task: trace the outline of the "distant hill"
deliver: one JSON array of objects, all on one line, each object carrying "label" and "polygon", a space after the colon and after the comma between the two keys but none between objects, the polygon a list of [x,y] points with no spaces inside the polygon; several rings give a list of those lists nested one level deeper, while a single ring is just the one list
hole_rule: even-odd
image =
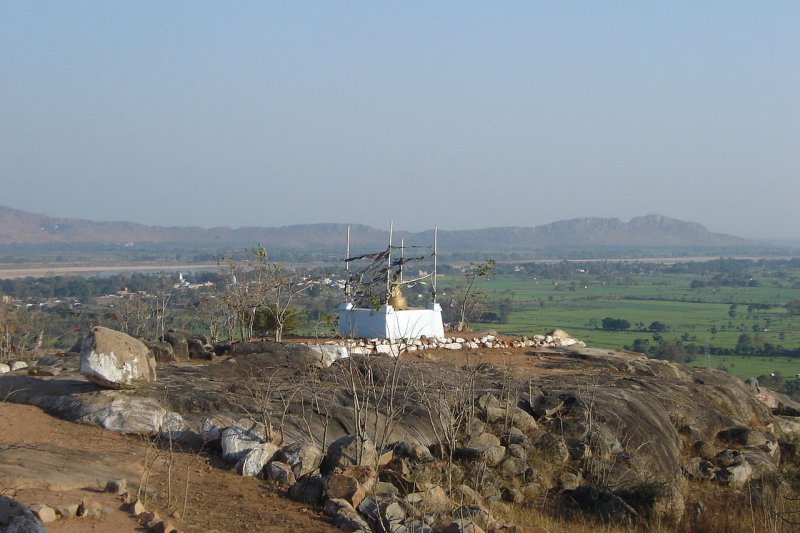
[{"label": "distant hill", "polygon": [[[257,227],[227,228],[173,227],[151,226],[126,222],[100,222],[36,214],[0,206],[0,244],[52,245],[61,244],[162,244],[179,243],[183,248],[194,245],[225,248],[261,244],[274,249],[320,251],[340,250],[344,247],[347,224],[309,224],[269,228]],[[617,218],[584,218],[560,221],[536,227],[501,227],[471,230],[439,231],[442,250],[451,253],[458,251],[521,251],[602,248],[736,249],[756,246],[754,242],[739,237],[712,232],[697,223],[682,221],[658,215],[648,215],[625,222]],[[388,232],[363,225],[352,224],[350,229],[356,249],[383,247],[388,239]],[[409,244],[429,244],[433,241],[432,230],[417,233],[399,232],[394,236],[399,240],[403,236]]]}]

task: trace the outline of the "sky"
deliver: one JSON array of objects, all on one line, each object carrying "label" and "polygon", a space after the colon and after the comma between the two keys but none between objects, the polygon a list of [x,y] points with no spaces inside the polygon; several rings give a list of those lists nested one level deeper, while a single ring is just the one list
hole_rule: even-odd
[{"label": "sky", "polygon": [[655,213],[704,224],[713,231],[758,238],[800,238],[800,1],[548,1],[268,2],[3,0],[0,4],[0,205],[56,216],[186,226],[273,226],[325,222],[349,222],[410,230],[529,226],[578,217],[632,217]]}]

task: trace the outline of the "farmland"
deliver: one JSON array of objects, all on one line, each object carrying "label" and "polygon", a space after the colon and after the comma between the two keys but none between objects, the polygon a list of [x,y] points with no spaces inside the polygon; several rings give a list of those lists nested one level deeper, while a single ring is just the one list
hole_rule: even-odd
[{"label": "farmland", "polygon": [[[689,355],[688,360],[705,357],[710,352],[713,357],[747,355],[753,356],[800,355],[800,315],[790,313],[786,304],[800,299],[800,269],[792,262],[720,261],[701,267],[680,268],[666,265],[622,265],[565,263],[547,273],[524,265],[501,269],[491,278],[478,280],[476,287],[485,293],[489,312],[502,301],[509,302],[512,309],[503,323],[475,320],[476,329],[496,329],[500,334],[529,335],[561,327],[591,345],[610,348],[633,347],[637,339],[652,346],[665,341],[679,344]],[[602,321],[606,316],[627,321],[631,326],[621,330],[604,330]],[[459,280],[457,274],[440,282],[445,302],[447,293]],[[725,366],[732,370],[746,368],[747,374],[755,371],[732,359]],[[792,375],[800,369],[786,362]]]}]

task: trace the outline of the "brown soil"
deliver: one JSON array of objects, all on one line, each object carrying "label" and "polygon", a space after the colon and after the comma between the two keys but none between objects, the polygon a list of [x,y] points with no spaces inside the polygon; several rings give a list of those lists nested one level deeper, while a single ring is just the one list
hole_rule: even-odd
[{"label": "brown soil", "polygon": [[[163,518],[176,511],[183,518],[172,519],[181,531],[200,532],[256,531],[261,532],[308,531],[339,532],[319,510],[290,501],[260,480],[238,476],[223,464],[213,464],[207,456],[157,448],[148,441],[137,437],[122,435],[53,418],[34,406],[0,403],[0,483],[0,491],[28,505],[44,503],[53,507],[89,499],[105,508],[103,517],[62,519],[46,525],[50,533],[67,533],[87,531],[113,531],[119,533],[145,530],[122,508],[125,498],[101,491],[109,479],[126,478],[134,498],[146,464],[153,464],[148,483],[148,510],[155,508]],[[171,484],[167,480],[167,463],[172,460]],[[168,495],[172,503],[167,505]]]}]

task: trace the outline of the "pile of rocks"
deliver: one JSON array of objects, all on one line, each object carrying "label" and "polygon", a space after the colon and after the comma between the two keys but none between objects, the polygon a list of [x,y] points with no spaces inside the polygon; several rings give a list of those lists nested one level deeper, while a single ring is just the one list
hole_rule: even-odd
[{"label": "pile of rocks", "polygon": [[[495,518],[481,495],[464,484],[449,492],[437,483],[408,480],[410,464],[426,469],[441,474],[447,461],[436,460],[427,447],[403,442],[396,442],[379,451],[370,440],[347,435],[331,443],[324,454],[316,444],[301,443],[279,446],[270,440],[270,433],[261,424],[247,420],[240,420],[222,429],[220,420],[205,419],[202,430],[210,446],[218,448],[222,458],[235,466],[237,472],[244,476],[258,476],[287,491],[290,498],[309,504],[319,505],[345,530],[362,532],[411,530],[421,532],[437,530],[454,531],[515,531],[519,529]],[[478,439],[470,449],[480,457],[493,453]],[[494,455],[505,455],[498,440]]]},{"label": "pile of rocks", "polygon": [[[45,503],[36,503],[27,507],[16,501],[6,496],[0,496],[0,528],[7,526],[3,531],[7,533],[45,533],[44,526],[60,520],[101,518],[114,512],[112,508],[106,507],[94,499],[88,498],[52,506]],[[128,501],[127,482],[123,479],[108,481],[105,490],[119,496],[122,501]],[[177,530],[173,529],[161,529],[168,532]],[[88,527],[97,528],[96,524]]]},{"label": "pile of rocks", "polygon": [[401,354],[428,350],[445,349],[450,350],[475,349],[488,349],[529,348],[541,349],[569,347],[585,347],[586,343],[573,338],[563,330],[554,330],[544,335],[525,336],[518,339],[506,340],[493,335],[487,335],[469,338],[461,337],[429,337],[423,336],[416,339],[349,339],[341,342],[331,341],[320,346],[336,346],[345,347],[348,353],[354,355],[387,355],[395,357]]}]

